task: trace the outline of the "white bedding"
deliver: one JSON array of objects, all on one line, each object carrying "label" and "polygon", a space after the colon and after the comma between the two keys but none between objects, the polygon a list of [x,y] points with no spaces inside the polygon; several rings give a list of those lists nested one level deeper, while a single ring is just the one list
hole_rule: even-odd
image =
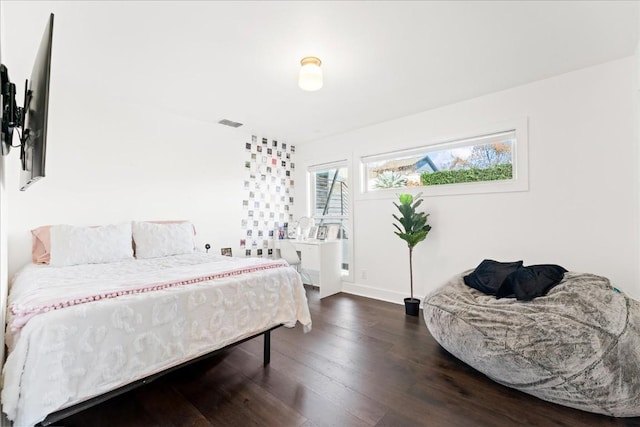
[{"label": "white bedding", "polygon": [[41,421],[46,415],[227,345],[279,324],[293,328],[298,320],[307,332],[312,326],[305,292],[298,274],[285,264],[254,258],[234,258],[198,253],[185,255],[115,263],[56,267],[30,265],[15,276],[10,291],[6,340],[10,352],[3,370],[2,408],[14,425],[27,426]]}]

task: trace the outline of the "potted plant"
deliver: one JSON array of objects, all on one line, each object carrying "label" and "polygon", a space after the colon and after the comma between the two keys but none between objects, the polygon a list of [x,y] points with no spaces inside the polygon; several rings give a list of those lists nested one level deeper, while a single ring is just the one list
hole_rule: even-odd
[{"label": "potted plant", "polygon": [[410,194],[402,194],[398,195],[400,204],[393,202],[400,212],[400,217],[392,213],[393,218],[401,224],[393,224],[398,231],[393,231],[396,235],[406,242],[409,249],[410,296],[410,298],[404,298],[406,315],[418,316],[419,308],[420,300],[415,298],[413,292],[413,281],[412,260],[413,248],[419,243],[424,240],[432,227],[427,222],[428,214],[422,212],[418,212],[417,209],[422,202],[421,193],[418,193],[415,198]]}]

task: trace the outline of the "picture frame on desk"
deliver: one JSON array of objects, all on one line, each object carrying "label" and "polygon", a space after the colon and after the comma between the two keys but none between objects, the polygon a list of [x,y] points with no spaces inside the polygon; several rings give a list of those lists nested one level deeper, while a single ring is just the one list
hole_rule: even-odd
[{"label": "picture frame on desk", "polygon": [[317,232],[317,239],[320,240],[325,240],[327,236],[327,226],[319,226]]},{"label": "picture frame on desk", "polygon": [[221,255],[223,256],[227,256],[231,257],[232,255],[232,248],[221,248]]},{"label": "picture frame on desk", "polygon": [[338,239],[339,234],[340,230],[340,225],[338,224],[331,224],[327,226],[327,234],[326,239],[329,240],[334,240]]},{"label": "picture frame on desk", "polygon": [[307,237],[309,239],[316,239],[318,228],[317,226],[311,226]]}]

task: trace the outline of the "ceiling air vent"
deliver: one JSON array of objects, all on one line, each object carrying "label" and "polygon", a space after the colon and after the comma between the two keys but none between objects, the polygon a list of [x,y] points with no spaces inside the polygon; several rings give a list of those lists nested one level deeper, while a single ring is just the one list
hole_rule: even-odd
[{"label": "ceiling air vent", "polygon": [[237,128],[243,125],[242,123],[236,122],[227,119],[223,119],[218,122],[218,123],[222,125],[229,126],[235,128]]}]

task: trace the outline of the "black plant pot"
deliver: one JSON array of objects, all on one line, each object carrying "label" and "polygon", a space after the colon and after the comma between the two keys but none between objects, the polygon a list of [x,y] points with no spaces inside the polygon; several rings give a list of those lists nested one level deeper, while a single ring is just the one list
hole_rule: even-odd
[{"label": "black plant pot", "polygon": [[417,316],[419,315],[419,310],[420,300],[415,298],[405,298],[404,301],[405,305],[405,309],[406,315]]}]

